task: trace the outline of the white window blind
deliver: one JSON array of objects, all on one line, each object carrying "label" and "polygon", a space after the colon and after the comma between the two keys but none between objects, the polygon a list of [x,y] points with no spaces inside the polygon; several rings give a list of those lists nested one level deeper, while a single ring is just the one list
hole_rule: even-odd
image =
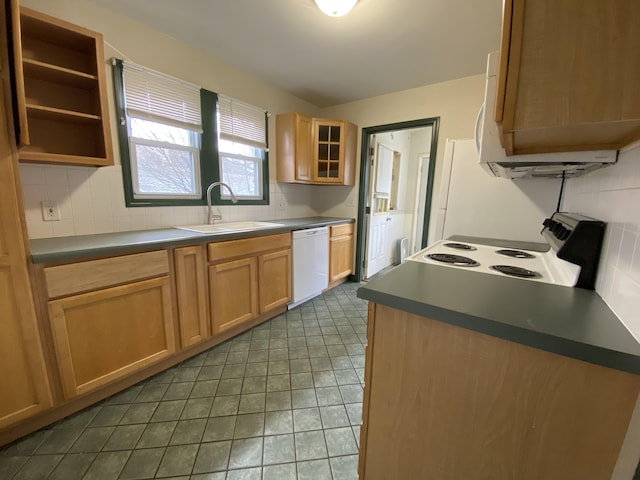
[{"label": "white window blind", "polygon": [[265,110],[239,101],[230,97],[219,95],[218,101],[219,115],[219,125],[220,129],[219,134],[221,139],[244,144],[267,150],[266,129],[266,121]]},{"label": "white window blind", "polygon": [[123,73],[126,107],[127,115],[164,123],[202,133],[201,116],[200,88],[198,86],[141,66],[129,63],[124,63]]}]

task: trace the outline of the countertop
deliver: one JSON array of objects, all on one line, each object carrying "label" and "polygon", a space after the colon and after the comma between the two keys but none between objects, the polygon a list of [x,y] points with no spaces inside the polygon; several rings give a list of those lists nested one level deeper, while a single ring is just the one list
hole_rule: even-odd
[{"label": "countertop", "polygon": [[635,374],[640,374],[640,345],[595,291],[504,277],[411,261],[408,261],[376,277],[358,290],[358,297],[404,311],[547,351]]},{"label": "countertop", "polygon": [[31,255],[33,263],[50,263],[85,259],[97,256],[132,253],[158,248],[163,248],[196,244],[196,243],[213,242],[286,232],[302,229],[318,227],[341,223],[354,222],[354,218],[322,217],[306,217],[302,218],[265,220],[260,221],[278,223],[283,226],[278,227],[220,234],[205,234],[173,228],[108,233],[38,239],[30,240]]}]

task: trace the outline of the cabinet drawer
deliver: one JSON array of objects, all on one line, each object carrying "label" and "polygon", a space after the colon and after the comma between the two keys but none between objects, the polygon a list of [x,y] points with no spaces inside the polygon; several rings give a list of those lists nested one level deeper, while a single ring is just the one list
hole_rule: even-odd
[{"label": "cabinet drawer", "polygon": [[168,255],[166,250],[157,251],[109,258],[44,268],[47,287],[48,298],[54,298],[97,289],[162,275],[166,275],[169,271]]},{"label": "cabinet drawer", "polygon": [[354,225],[353,223],[346,223],[348,224],[334,225],[330,225],[330,237],[334,237],[348,235],[353,235]]},{"label": "cabinet drawer", "polygon": [[281,234],[270,235],[213,243],[208,243],[208,251],[209,261],[212,262],[243,256],[248,256],[256,254],[260,252],[291,247],[291,233],[283,233]]}]

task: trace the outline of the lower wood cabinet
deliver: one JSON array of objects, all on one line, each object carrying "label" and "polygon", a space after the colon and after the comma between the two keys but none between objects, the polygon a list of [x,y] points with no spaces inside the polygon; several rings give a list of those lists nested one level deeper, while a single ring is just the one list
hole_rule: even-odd
[{"label": "lower wood cabinet", "polygon": [[[29,288],[25,271],[22,279],[16,274],[6,255],[0,255],[0,350],[1,354],[0,369],[1,386],[0,403],[0,429],[36,414],[50,406],[52,402],[48,381]],[[0,237],[0,249],[6,246]]]},{"label": "lower wood cabinet", "polygon": [[54,342],[64,397],[68,399],[93,390],[107,383],[120,378],[172,354],[175,351],[170,286],[168,275],[115,287],[72,296],[48,302]]},{"label": "lower wood cabinet", "polygon": [[346,223],[348,224],[332,225],[330,228],[329,251],[329,283],[335,282],[346,277],[352,273],[353,263],[353,242],[354,238],[353,233],[354,223]]},{"label": "lower wood cabinet", "polygon": [[218,333],[252,319],[258,315],[258,290],[257,259],[252,257],[217,264],[209,267],[210,300],[212,316],[212,325],[214,334]]},{"label": "lower wood cabinet", "polygon": [[[8,121],[10,114],[5,108],[4,84],[0,80],[0,348],[0,430],[43,411],[52,405],[52,400],[30,287],[20,210],[17,174],[17,160],[15,152],[10,149],[11,142],[8,131]],[[0,5],[0,13],[4,9]]]},{"label": "lower wood cabinet", "polygon": [[175,350],[173,311],[169,273],[168,253],[165,249],[144,253],[45,267],[43,272],[48,300],[49,321],[63,397],[68,400],[78,395],[90,392],[133,373],[172,354]]},{"label": "lower wood cabinet", "polygon": [[215,334],[240,325],[276,308],[286,305],[291,300],[291,233],[278,234],[212,243],[208,245],[209,261],[213,263],[209,268],[210,304],[213,332]]},{"label": "lower wood cabinet", "polygon": [[623,462],[637,461],[637,423],[640,376],[544,351],[370,302],[369,310],[359,474],[360,480],[440,479],[596,480],[629,479],[618,470]]},{"label": "lower wood cabinet", "polygon": [[291,299],[291,250],[287,249],[261,255],[258,257],[260,313],[263,313],[277,307],[287,304]]},{"label": "lower wood cabinet", "polygon": [[206,268],[204,246],[198,245],[194,246],[182,247],[174,249],[174,265],[178,319],[180,338],[180,346],[184,348],[198,343],[208,338],[210,329],[208,324]]}]

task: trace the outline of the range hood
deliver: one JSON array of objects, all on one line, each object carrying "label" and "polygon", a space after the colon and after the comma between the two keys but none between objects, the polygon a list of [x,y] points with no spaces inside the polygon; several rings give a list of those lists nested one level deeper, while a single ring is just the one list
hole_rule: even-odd
[{"label": "range hood", "polygon": [[494,52],[488,55],[485,95],[485,102],[481,108],[476,121],[476,142],[481,164],[490,175],[510,179],[544,177],[574,177],[617,162],[617,150],[567,152],[557,153],[519,155],[507,156],[500,142],[498,127],[493,118],[493,111],[496,99],[498,63],[498,52]]}]

